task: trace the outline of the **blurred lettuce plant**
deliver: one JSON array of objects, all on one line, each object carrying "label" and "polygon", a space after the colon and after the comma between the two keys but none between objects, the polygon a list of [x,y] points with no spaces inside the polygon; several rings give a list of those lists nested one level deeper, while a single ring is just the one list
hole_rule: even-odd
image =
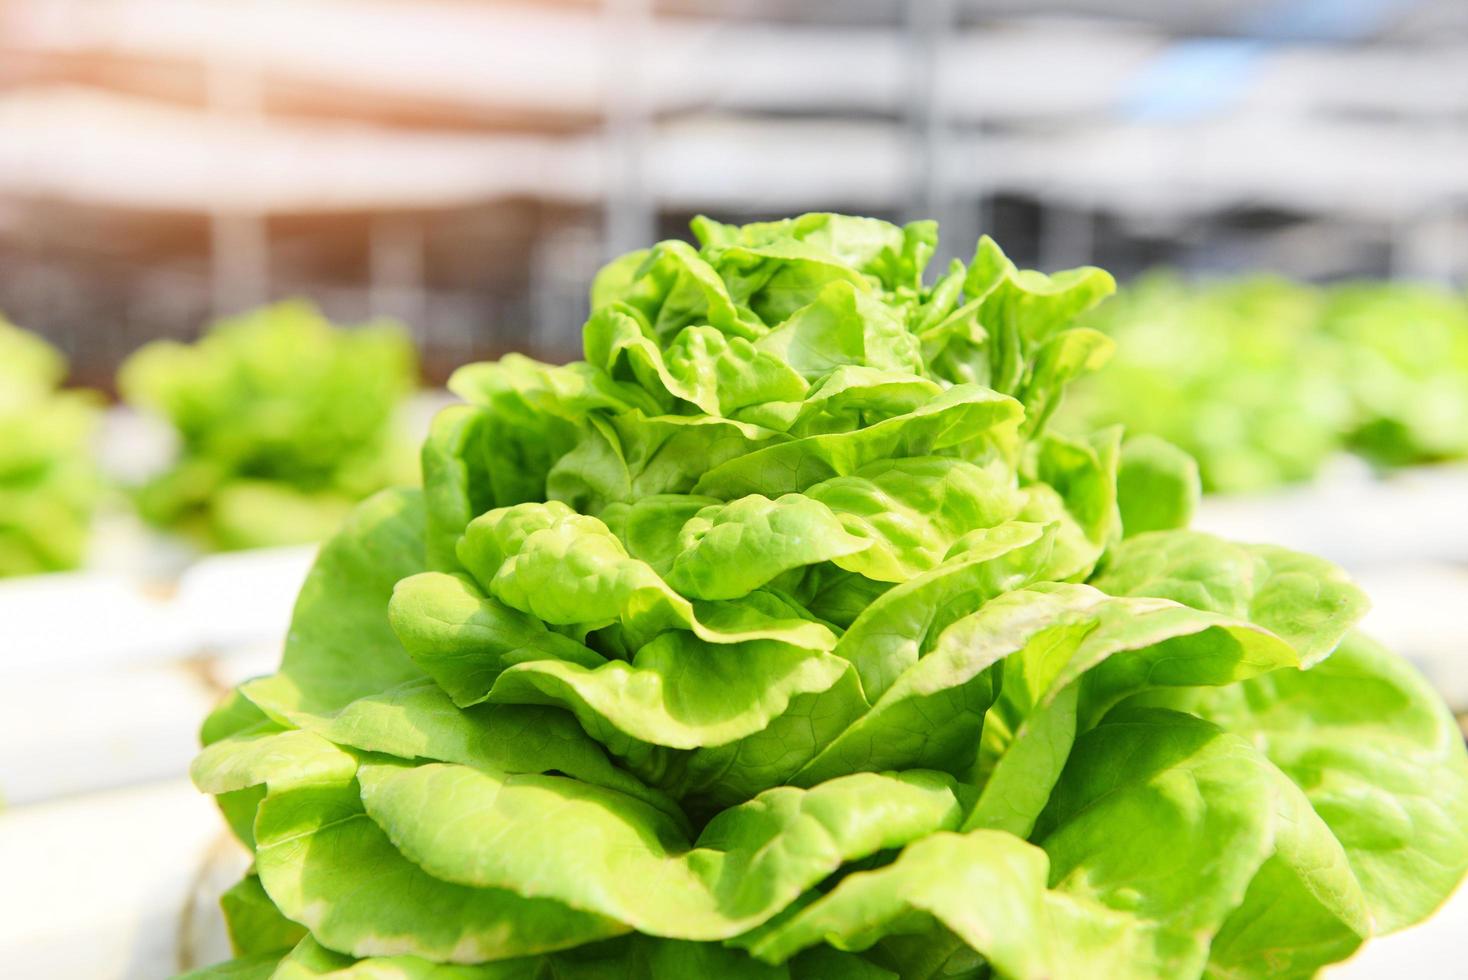
[{"label": "blurred lettuce plant", "polygon": [[1354,283],[1328,291],[1323,309],[1323,330],[1340,345],[1340,374],[1353,400],[1352,426],[1345,441],[1349,449],[1380,465],[1393,466],[1468,457],[1468,297],[1431,286],[1405,283],[1379,284]]},{"label": "blurred lettuce plant", "polygon": [[91,442],[97,419],[97,397],[91,392],[57,389],[66,373],[65,359],[45,341],[0,319],[0,577],[72,569],[83,562],[100,489]]},{"label": "blurred lettuce plant", "polygon": [[136,497],[140,512],[152,523],[181,531],[209,548],[231,549],[310,542],[327,537],[359,500],[387,486],[417,482],[412,450],[398,434],[396,412],[417,381],[417,358],[405,330],[388,322],[347,329],[335,327],[311,304],[293,300],[217,322],[196,344],[156,341],[135,352],[120,369],[119,389],[129,403],[165,417],[177,433],[180,448],[175,465],[139,488]]},{"label": "blurred lettuce plant", "polygon": [[1429,286],[1400,283],[1362,283],[1320,288],[1264,276],[1191,285],[1166,274],[1153,274],[1129,288],[1086,321],[1118,341],[1119,354],[1107,371],[1077,386],[1062,424],[1080,429],[1119,422],[1132,432],[1156,434],[1196,456],[1206,490],[1227,492],[1259,490],[1312,478],[1331,454],[1350,451],[1379,466],[1399,466],[1468,456],[1468,303],[1463,296]]},{"label": "blurred lettuce plant", "polygon": [[246,683],[207,720],[193,775],[255,855],[251,870],[223,901],[238,958],[195,977],[586,980],[1302,977],[1435,910],[1468,868],[1468,756],[1453,718],[1409,666],[1350,630],[1367,603],[1339,570],[1317,558],[1187,531],[1199,477],[1186,455],[1154,438],[1122,444],[1117,428],[1063,437],[1046,425],[1068,381],[1104,362],[1111,341],[1072,321],[1113,290],[1109,275],[1091,267],[1047,276],[1015,268],[991,240],[926,283],[937,227],[817,214],[741,227],[696,220],[697,247],[672,240],[613,262],[594,280],[583,362],[556,367],[516,356],[460,369],[450,385],[465,401],[440,413],[423,448],[424,489],[386,491],[363,503],[322,551],[302,591],[279,672]]},{"label": "blurred lettuce plant", "polygon": [[1116,340],[1120,351],[1107,370],[1077,386],[1062,424],[1084,429],[1098,424],[1123,424],[1128,432],[1154,434],[1178,445],[1197,459],[1204,487],[1211,491],[1247,491],[1310,479],[1329,455],[1339,450],[1352,419],[1351,397],[1340,379],[1338,349],[1318,330],[1323,298],[1312,288],[1272,276],[1191,286],[1172,276],[1153,275],[1126,289],[1088,322]]}]

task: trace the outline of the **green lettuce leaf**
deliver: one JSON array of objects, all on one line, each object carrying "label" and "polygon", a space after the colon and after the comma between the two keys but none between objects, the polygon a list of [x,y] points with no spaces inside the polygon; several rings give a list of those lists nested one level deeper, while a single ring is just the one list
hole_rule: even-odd
[{"label": "green lettuce leaf", "polygon": [[318,941],[332,949],[360,956],[409,954],[442,962],[476,963],[567,948],[624,933],[626,928],[605,917],[577,911],[549,899],[523,897],[505,889],[462,887],[432,877],[395,850],[386,834],[364,813],[355,782],[344,785],[298,788],[266,796],[256,820],[256,865],[264,888],[285,916],[305,926]]},{"label": "green lettuce leaf", "polygon": [[285,918],[271,901],[256,875],[252,873],[247,875],[222,895],[220,901],[232,947],[237,956],[245,957],[260,954],[281,953],[293,948],[305,938],[306,932],[301,926]]},{"label": "green lettuce leaf", "polygon": [[1272,545],[1237,545],[1200,532],[1177,530],[1144,534],[1125,540],[1112,551],[1107,570],[1092,581],[1097,588],[1116,595],[1143,595],[1167,598],[1201,609],[1252,620],[1287,640],[1298,649],[1304,667],[1324,659],[1368,608],[1367,599],[1339,568],[1325,561]]},{"label": "green lettuce leaf", "polygon": [[1131,536],[1151,531],[1185,528],[1191,521],[1200,499],[1201,487],[1198,465],[1192,457],[1175,446],[1155,436],[1141,435],[1129,439],[1123,444],[1117,472],[1117,495],[1124,535]]},{"label": "green lettuce leaf", "polygon": [[1412,667],[1361,635],[1352,633],[1328,659],[1309,670],[1271,673],[1235,686],[1211,690],[1172,693],[1165,699],[1250,740],[1299,786],[1344,847],[1378,929],[1389,933],[1430,915],[1459,884],[1468,855],[1468,826],[1456,816],[1468,802],[1468,760],[1463,759],[1461,730],[1430,687]]},{"label": "green lettuce leaf", "polygon": [[[716,816],[693,843],[664,815],[624,796],[557,776],[502,777],[480,769],[438,764],[410,765],[364,765],[360,775],[365,808],[404,854],[435,877],[479,888],[499,888],[556,899],[570,907],[616,919],[644,934],[701,940],[727,939],[760,924],[845,863],[956,825],[962,811],[950,779],[931,773],[851,775],[807,790],[785,787],[769,790]],[[559,848],[557,842],[572,837],[598,842],[588,850]],[[441,820],[424,821],[427,811],[439,812]]]},{"label": "green lettuce leaf", "polygon": [[864,466],[883,459],[965,451],[980,455],[987,444],[1007,439],[1023,415],[1015,400],[978,386],[953,386],[907,414],[891,417],[852,431],[813,435],[764,447],[710,467],[696,482],[691,491],[728,500],[751,494],[778,495],[803,491],[821,481],[853,474]]}]

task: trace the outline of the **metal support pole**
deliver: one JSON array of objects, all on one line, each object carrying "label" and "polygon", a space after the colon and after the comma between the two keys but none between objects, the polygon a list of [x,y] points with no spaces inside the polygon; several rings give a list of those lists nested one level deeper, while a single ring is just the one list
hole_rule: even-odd
[{"label": "metal support pole", "polygon": [[213,312],[217,316],[224,316],[267,302],[269,295],[269,278],[268,235],[263,217],[255,212],[220,209],[210,213],[209,220],[211,259],[211,291]]},{"label": "metal support pole", "polygon": [[1041,213],[1039,252],[1039,264],[1044,271],[1052,272],[1089,264],[1093,261],[1095,230],[1094,216],[1089,208],[1078,204],[1049,203],[1044,206]]},{"label": "metal support pole", "polygon": [[427,296],[425,285],[425,239],[421,220],[409,215],[380,215],[373,220],[370,232],[369,265],[369,305],[373,316],[400,320],[409,325],[420,340],[425,340]]},{"label": "metal support pole", "polygon": [[951,114],[945,94],[945,54],[947,37],[955,29],[955,0],[914,0],[906,5],[907,53],[907,98],[905,114],[912,155],[910,165],[911,191],[905,209],[907,220],[930,218],[940,220],[943,235],[938,256],[941,263],[952,257],[968,258],[978,233],[978,208],[976,202],[958,199],[952,176],[959,150]]},{"label": "metal support pole", "polygon": [[[1464,215],[1455,209],[1453,197],[1449,195],[1407,213],[1401,213],[1393,220],[1391,229],[1390,272],[1393,278],[1426,281],[1452,286],[1461,267],[1458,261],[1459,236]],[[1426,133],[1429,144],[1437,147],[1437,155],[1444,159],[1452,158],[1459,130],[1468,133],[1468,127],[1450,118],[1434,119]]]},{"label": "metal support pole", "polygon": [[[217,206],[209,215],[212,307],[216,316],[226,315],[265,302],[269,296],[269,240],[265,216],[256,208],[236,204]],[[206,59],[206,84],[209,110],[215,118],[231,126],[245,127],[258,126],[263,118],[263,99],[257,67],[231,54],[211,52]]]},{"label": "metal support pole", "polygon": [[646,183],[646,144],[651,136],[650,111],[640,66],[647,53],[652,17],[652,0],[603,0],[604,63],[602,97],[606,174],[603,192],[604,250],[607,258],[650,244],[656,235],[655,206]]}]

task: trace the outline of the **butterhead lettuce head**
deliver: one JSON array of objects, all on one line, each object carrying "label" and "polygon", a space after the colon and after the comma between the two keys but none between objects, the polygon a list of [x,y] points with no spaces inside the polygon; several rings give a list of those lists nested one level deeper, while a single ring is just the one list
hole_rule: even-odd
[{"label": "butterhead lettuce head", "polygon": [[417,360],[406,330],[386,321],[345,329],[334,326],[314,305],[289,300],[218,321],[194,344],[157,340],[137,350],[119,369],[119,388],[129,403],[164,417],[178,435],[179,452],[173,465],[136,489],[138,511],[153,524],[179,531],[211,550],[301,544],[326,538],[359,501],[386,486],[412,482],[412,447],[398,438],[394,413],[415,384]]},{"label": "butterhead lettuce head", "polygon": [[1112,423],[1124,424],[1129,433],[1154,433],[1184,448],[1197,459],[1205,491],[1257,492],[1315,478],[1331,456],[1351,452],[1379,469],[1468,458],[1468,298],[1440,287],[1407,282],[1363,282],[1320,286],[1263,275],[1189,284],[1171,275],[1153,273],[1085,319],[1118,343],[1116,361],[1072,391],[1061,424],[1084,430]]},{"label": "butterhead lettuce head", "polygon": [[1113,289],[1098,268],[1046,275],[1016,269],[992,241],[928,281],[937,227],[819,214],[738,228],[697,220],[698,247],[670,241],[613,262],[594,281],[583,362],[554,367],[517,356],[461,369],[450,385],[466,402],[441,413],[423,450],[424,490],[384,492],[363,504],[322,552],[300,596],[280,672],[245,685],[208,720],[194,776],[256,855],[251,872],[223,903],[240,958],[201,976],[413,978],[815,978],[1307,976],[1378,934],[1424,918],[1454,889],[1468,862],[1468,763],[1455,723],[1411,668],[1350,630],[1365,600],[1332,565],[1275,547],[1233,544],[1183,528],[1199,481],[1189,459],[1157,440],[1125,448],[1116,429],[1068,439],[1046,429],[1067,380],[1102,363],[1110,341],[1070,322]]}]

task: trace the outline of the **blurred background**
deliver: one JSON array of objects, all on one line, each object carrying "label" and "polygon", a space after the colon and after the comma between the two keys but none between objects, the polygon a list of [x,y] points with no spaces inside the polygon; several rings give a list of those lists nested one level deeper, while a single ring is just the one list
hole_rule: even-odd
[{"label": "blurred background", "polygon": [[395,315],[411,325],[431,380],[462,362],[518,348],[561,359],[576,353],[586,282],[601,260],[659,237],[684,236],[692,213],[739,221],[820,208],[941,221],[949,250],[967,250],[980,230],[994,234],[1021,264],[1050,269],[1096,261],[1124,278],[1159,263],[1199,272],[1265,269],[1314,280],[1361,276],[1462,280],[1468,267],[1468,5],[1459,0],[791,0],[229,0],[3,0],[0,12],[0,311],[63,348],[78,382],[108,387],[118,361],[147,338],[195,336],[209,318],[286,296],[310,295],[336,320]]},{"label": "blurred background", "polygon": [[[1333,558],[1361,581],[1376,603],[1367,626],[1420,664],[1457,710],[1468,713],[1468,260],[1468,2],[1461,0],[0,0],[0,314],[51,346],[0,327],[0,809],[0,972],[8,976],[148,980],[225,955],[215,898],[246,860],[185,776],[202,715],[234,682],[272,669],[314,544],[364,493],[411,476],[413,450],[454,366],[519,350],[554,362],[578,357],[589,279],[607,258],[665,237],[686,238],[693,214],[737,223],[821,209],[942,222],[941,264],[990,233],[1019,265],[1049,270],[1094,263],[1116,273],[1124,291],[1102,323],[1122,344],[1113,384],[1077,397],[1077,423],[1137,418],[1200,456],[1207,491],[1198,525],[1240,539],[1283,543]],[[1333,977],[1434,976],[1434,964],[1459,963],[1468,902],[1460,898],[1444,924],[1375,944]],[[243,315],[196,347],[207,327]]]}]

